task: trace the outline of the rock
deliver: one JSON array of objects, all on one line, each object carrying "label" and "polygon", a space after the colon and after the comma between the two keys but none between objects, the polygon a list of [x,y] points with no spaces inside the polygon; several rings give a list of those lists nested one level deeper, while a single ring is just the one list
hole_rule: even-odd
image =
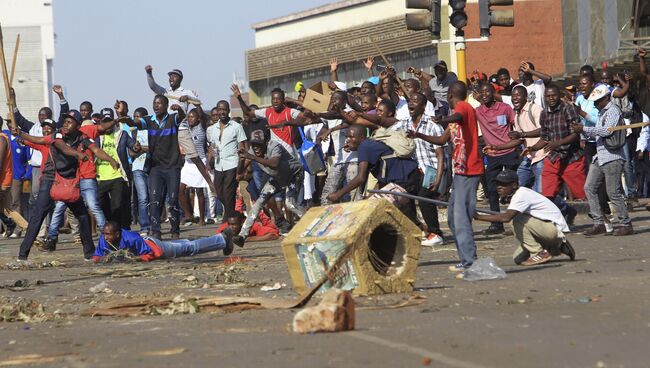
[{"label": "rock", "polygon": [[350,330],[354,330],[355,320],[355,310],[354,301],[350,292],[337,289],[330,289],[324,295],[321,301],[317,306],[306,308],[300,311],[294,316],[293,325],[293,331],[300,334],[316,332],[334,332]]}]

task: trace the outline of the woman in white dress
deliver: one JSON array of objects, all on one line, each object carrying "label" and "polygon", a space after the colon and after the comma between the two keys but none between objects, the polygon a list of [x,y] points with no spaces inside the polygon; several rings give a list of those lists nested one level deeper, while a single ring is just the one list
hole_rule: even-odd
[{"label": "woman in white dress", "polygon": [[[190,197],[190,192],[195,192],[198,199],[199,215],[199,225],[204,226],[205,224],[203,213],[205,213],[205,192],[209,185],[196,166],[191,160],[186,159],[181,172],[181,181],[179,189],[179,198],[184,217],[181,221],[182,226],[188,226],[192,224],[193,220]],[[187,119],[192,139],[200,159],[207,165],[206,142],[206,124],[201,106],[198,106],[189,112]]]}]

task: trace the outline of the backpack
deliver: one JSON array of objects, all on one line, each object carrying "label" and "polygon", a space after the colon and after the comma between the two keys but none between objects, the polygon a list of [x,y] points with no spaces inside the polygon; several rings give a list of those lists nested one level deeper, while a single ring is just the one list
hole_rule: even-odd
[{"label": "backpack", "polygon": [[302,144],[298,152],[301,160],[302,165],[306,172],[313,175],[321,172],[325,170],[326,168],[324,157],[320,145],[314,143],[308,140],[305,136],[302,128],[300,126],[298,129],[302,140]]},{"label": "backpack", "polygon": [[373,132],[371,139],[384,143],[392,149],[394,153],[393,153],[392,157],[398,157],[402,158],[411,157],[415,151],[416,147],[415,141],[407,136],[406,132],[402,131],[396,131],[380,127]]},{"label": "backpack", "polygon": [[405,131],[396,131],[380,127],[373,132],[371,139],[385,144],[394,151],[392,154],[385,155],[380,157],[383,163],[381,173],[382,178],[386,177],[387,164],[386,160],[392,158],[408,158],[412,157],[416,149],[415,140],[408,137]]}]

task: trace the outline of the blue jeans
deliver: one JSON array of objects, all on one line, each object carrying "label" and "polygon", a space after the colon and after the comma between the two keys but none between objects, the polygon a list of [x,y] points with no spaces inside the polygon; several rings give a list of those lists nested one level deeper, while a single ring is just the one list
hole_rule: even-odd
[{"label": "blue jeans", "polygon": [[635,153],[630,153],[628,142],[623,146],[623,150],[625,161],[623,174],[625,179],[625,185],[624,189],[627,197],[637,197],[636,184],[635,165],[635,161],[633,158]]},{"label": "blue jeans", "polygon": [[544,160],[541,160],[531,165],[531,159],[527,157],[522,160],[517,170],[517,174],[519,178],[519,187],[525,187],[530,188],[536,192],[541,193],[542,185],[542,173],[544,162]]},{"label": "blue jeans", "polygon": [[175,258],[191,256],[203,253],[221,250],[226,247],[225,240],[221,234],[194,240],[183,239],[167,241],[163,241],[153,238],[148,238],[161,248],[163,258]]},{"label": "blue jeans", "polygon": [[250,231],[261,209],[268,200],[275,197],[279,193],[286,193],[286,207],[297,216],[300,218],[304,215],[305,210],[298,202],[299,190],[302,186],[303,180],[303,174],[302,171],[292,179],[288,186],[284,187],[280,185],[272,178],[264,185],[258,198],[252,206],[248,216],[245,221],[240,231],[239,235],[245,238],[248,237]]},{"label": "blue jeans", "polygon": [[169,202],[169,213],[171,229],[171,234],[180,234],[180,228],[179,188],[180,182],[180,168],[165,168],[157,166],[152,168],[149,174],[149,196],[151,205],[150,208],[150,223],[152,232],[161,232],[161,219],[162,211],[166,198]]},{"label": "blue jeans", "polygon": [[134,170],[133,173],[134,186],[136,191],[137,196],[138,216],[138,222],[140,225],[140,230],[148,232],[150,228],[148,203],[149,205],[148,184],[148,179],[149,175],[142,170]]},{"label": "blue jeans", "polygon": [[[98,185],[96,179],[80,179],[80,191],[87,208],[92,212],[95,217],[98,227],[101,231],[106,223],[106,219],[98,201]],[[51,218],[50,226],[48,232],[48,238],[53,239],[58,238],[59,229],[63,223],[63,218],[66,208],[66,204],[62,202],[56,202],[55,208]]]},{"label": "blue jeans", "polygon": [[472,220],[476,209],[476,192],[481,176],[466,176],[456,174],[453,179],[452,186],[452,190],[449,201],[448,212],[448,224],[454,236],[461,264],[465,267],[471,266],[477,257],[476,246],[473,236]]}]

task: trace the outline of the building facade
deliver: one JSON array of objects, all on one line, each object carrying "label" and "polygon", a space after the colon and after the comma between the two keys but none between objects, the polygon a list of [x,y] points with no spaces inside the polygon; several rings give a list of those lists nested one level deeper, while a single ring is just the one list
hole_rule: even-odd
[{"label": "building facade", "polygon": [[[16,40],[16,35],[20,33],[20,44],[17,59],[13,85],[17,95],[17,101],[22,113],[30,119],[35,119],[41,106],[52,106],[52,95],[51,91],[53,71],[54,49],[54,39],[52,1],[42,0],[0,0],[0,22],[2,29],[8,73],[10,72]],[[0,103],[0,114],[4,117],[7,113],[6,103]],[[5,95],[4,84],[0,84],[0,100],[5,102]]]},{"label": "building facade", "polygon": [[247,52],[246,59],[251,102],[261,105],[270,105],[270,91],[276,87],[280,87],[293,97],[297,95],[294,89],[295,82],[302,81],[306,87],[330,77],[329,61],[336,56],[339,63],[339,79],[346,82],[350,88],[369,78],[361,62],[368,56],[375,56],[375,64],[386,64],[379,56],[379,49],[398,70],[405,70],[409,65],[432,72],[432,66],[437,58],[436,50],[427,31],[416,32],[407,30],[404,19],[405,9],[403,0],[344,0],[320,7],[259,23],[254,24],[256,48]]},{"label": "building facade", "polygon": [[[322,80],[328,81],[330,77],[329,60],[337,56],[339,63],[339,80],[347,82],[349,87],[359,84],[369,77],[361,61],[370,55],[375,57],[375,63],[386,64],[379,55],[381,51],[404,77],[407,66],[413,66],[432,73],[432,67],[438,59],[445,60],[451,71],[456,71],[456,52],[452,43],[431,44],[431,35],[426,31],[415,32],[406,30],[404,15],[411,10],[405,9],[405,0],[343,0],[302,12],[254,24],[256,48],[246,52],[247,71],[251,102],[261,105],[270,104],[270,91],[278,86],[295,98],[294,85],[299,80],[307,86]],[[524,60],[532,62],[537,69],[558,77],[568,77],[586,63],[598,66],[605,62],[612,64],[623,59],[630,59],[633,52],[631,47],[622,47],[623,42],[631,36],[646,35],[648,22],[642,5],[650,2],[639,0],[515,0],[513,6],[516,26],[505,28],[493,27],[488,41],[468,42],[466,55],[467,73],[477,70],[489,75],[504,67],[510,70],[512,78],[516,78],[519,64]],[[479,38],[478,0],[467,0],[468,25],[464,28],[466,38]],[[449,40],[456,32],[448,23],[449,12],[448,1],[443,0],[441,12],[442,25],[441,40]],[[639,21],[634,23],[635,13]]]}]

